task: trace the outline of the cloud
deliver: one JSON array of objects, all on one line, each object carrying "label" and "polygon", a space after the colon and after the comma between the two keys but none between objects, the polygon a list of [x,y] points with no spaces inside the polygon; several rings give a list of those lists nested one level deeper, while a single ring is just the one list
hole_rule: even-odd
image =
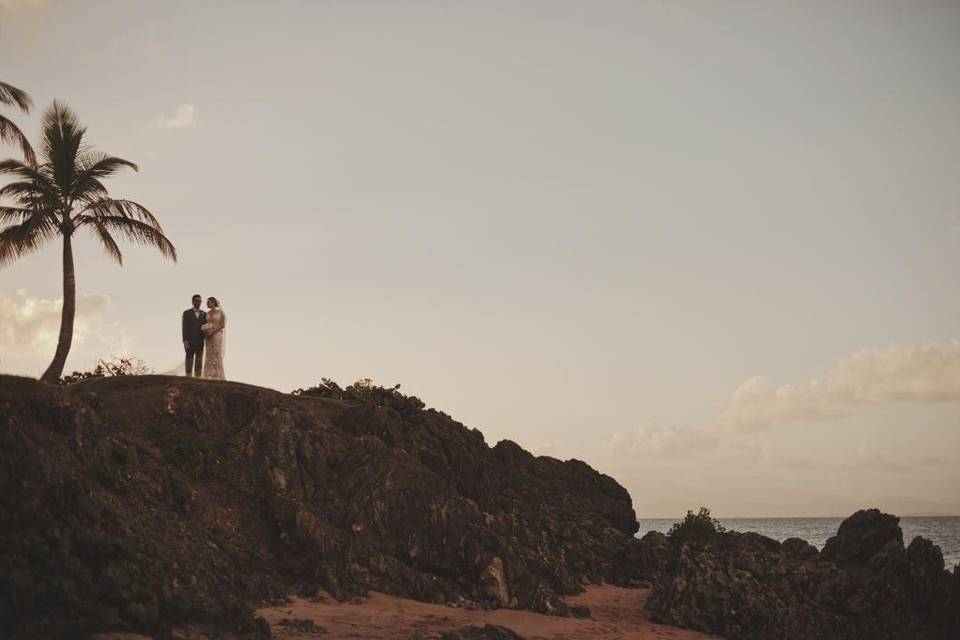
[{"label": "cloud", "polygon": [[960,401],[960,340],[917,347],[893,347],[882,349],[864,349],[841,358],[821,377],[797,384],[773,385],[765,377],[757,376],[744,381],[732,393],[725,410],[710,424],[701,428],[681,428],[659,425],[641,425],[629,439],[618,433],[610,442],[610,449],[623,449],[642,454],[658,454],[714,447],[734,441],[741,437],[788,423],[835,420],[863,407],[905,402],[920,403]]},{"label": "cloud", "polygon": [[195,124],[196,109],[193,104],[188,103],[184,103],[177,106],[173,114],[169,116],[163,115],[156,118],[154,122],[154,126],[169,129],[175,129],[191,127]]},{"label": "cloud", "polygon": [[677,427],[648,423],[640,425],[634,433],[626,434],[619,432],[613,435],[604,446],[605,452],[609,455],[617,455],[623,452],[628,452],[643,455],[660,454],[672,451],[681,450],[688,453],[695,450],[710,449],[720,444],[718,435],[704,430],[678,428]]},{"label": "cloud", "polygon": [[[42,355],[46,357],[52,354],[57,344],[62,308],[62,300],[48,300],[28,297],[23,290],[18,290],[12,296],[0,292],[0,350],[4,354]],[[111,304],[110,296],[103,294],[80,295],[77,299],[73,345],[81,346],[91,333],[92,327],[92,320],[104,312]]]},{"label": "cloud", "polygon": [[857,407],[905,402],[927,402],[960,401],[960,339],[943,344],[935,344],[919,347],[897,347],[859,351],[842,358],[822,377],[799,384],[773,386],[763,377],[750,378],[733,392],[728,409],[720,418],[721,426],[737,431],[756,431],[787,422],[832,419],[844,416]]}]

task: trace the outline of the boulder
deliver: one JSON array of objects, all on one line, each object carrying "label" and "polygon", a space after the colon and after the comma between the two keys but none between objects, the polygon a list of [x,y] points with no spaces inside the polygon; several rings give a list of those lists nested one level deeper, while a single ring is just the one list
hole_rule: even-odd
[{"label": "boulder", "polygon": [[614,564],[617,577],[621,583],[631,586],[649,586],[667,566],[670,560],[671,552],[665,535],[656,531],[650,531],[641,538],[631,538],[616,555]]},{"label": "boulder", "polygon": [[859,511],[843,521],[839,527],[836,535],[828,539],[822,551],[824,557],[845,569],[868,570],[881,566],[888,560],[902,555],[904,548],[903,538],[898,517],[880,512],[877,508]]}]

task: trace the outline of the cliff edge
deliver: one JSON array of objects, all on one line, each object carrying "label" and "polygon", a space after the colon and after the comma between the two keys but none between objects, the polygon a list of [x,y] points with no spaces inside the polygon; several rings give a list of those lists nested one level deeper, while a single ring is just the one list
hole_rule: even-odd
[{"label": "cliff edge", "polygon": [[481,434],[439,412],[411,406],[290,395],[238,383],[153,376],[100,378],[58,388],[23,378],[0,376],[0,627],[15,638],[74,637],[109,629],[163,632],[172,625],[193,622],[253,635],[269,633],[254,617],[249,604],[322,589],[343,600],[373,590],[430,602],[472,601],[479,606],[524,608],[563,616],[569,612],[560,595],[580,593],[587,582],[630,582],[618,560],[638,526],[628,493],[617,482],[579,461],[534,456],[508,440],[489,447]]}]

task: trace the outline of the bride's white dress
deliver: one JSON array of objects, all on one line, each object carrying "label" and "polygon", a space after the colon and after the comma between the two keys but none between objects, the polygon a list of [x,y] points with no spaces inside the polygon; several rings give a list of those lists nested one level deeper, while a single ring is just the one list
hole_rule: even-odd
[{"label": "bride's white dress", "polygon": [[205,336],[205,349],[203,371],[203,377],[215,379],[225,379],[223,362],[224,350],[225,316],[221,308],[217,307],[207,313],[207,322],[201,326]]}]

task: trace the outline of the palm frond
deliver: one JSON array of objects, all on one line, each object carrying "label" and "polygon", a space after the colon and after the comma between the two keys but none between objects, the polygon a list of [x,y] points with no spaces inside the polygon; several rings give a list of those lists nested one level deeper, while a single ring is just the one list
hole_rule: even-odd
[{"label": "palm frond", "polygon": [[0,231],[0,267],[4,266],[21,257],[36,251],[41,248],[44,243],[56,236],[59,231],[56,225],[47,222],[31,225],[27,222],[9,226]]},{"label": "palm frond", "polygon": [[108,196],[108,191],[106,187],[101,181],[94,178],[91,178],[86,181],[87,183],[82,193],[78,195],[77,200],[83,203],[91,203],[106,197]]},{"label": "palm frond", "polygon": [[26,217],[30,215],[31,211],[28,209],[20,207],[0,206],[0,224],[20,224]]},{"label": "palm frond", "polygon": [[15,124],[4,116],[0,115],[0,142],[7,143],[19,147],[26,161],[32,165],[36,165],[37,162],[35,153],[27,138]]},{"label": "palm frond", "polygon": [[50,187],[54,186],[50,178],[47,166],[40,167],[22,162],[14,159],[0,160],[0,175],[12,175],[25,180],[33,180],[39,183]]},{"label": "palm frond", "polygon": [[88,151],[82,154],[77,163],[79,171],[71,191],[77,198],[83,199],[88,196],[105,194],[106,190],[100,180],[111,176],[124,168],[130,168],[138,172],[137,165],[127,160],[115,157],[100,152]]},{"label": "palm frond", "polygon": [[36,184],[31,181],[17,181],[15,182],[10,182],[0,186],[0,197],[11,197],[22,201],[27,198],[35,195],[39,193]]},{"label": "palm frond", "polygon": [[65,103],[55,100],[53,104],[44,114],[42,122],[42,143],[41,152],[45,162],[50,164],[53,179],[63,193],[68,193],[76,177],[78,158],[82,151],[83,139],[86,129],[79,122],[76,115]]},{"label": "palm frond", "polygon": [[8,183],[0,186],[0,198],[5,197],[14,199],[19,207],[31,212],[40,211],[47,211],[51,212],[60,210],[59,202],[56,195],[37,187],[37,183],[30,181],[19,181]]},{"label": "palm frond", "polygon": [[85,128],[81,125],[73,111],[62,102],[56,101],[43,115],[41,157],[44,161],[39,165],[12,159],[0,161],[0,177],[7,176],[12,180],[0,186],[0,198],[9,197],[15,201],[9,206],[0,206],[0,223],[14,223],[0,231],[0,266],[39,248],[45,241],[59,234],[69,235],[81,227],[88,226],[110,257],[122,265],[123,255],[116,239],[125,239],[137,244],[154,247],[165,257],[175,262],[177,258],[176,248],[164,234],[159,222],[147,208],[134,201],[110,198],[102,180],[125,168],[138,169],[132,162],[89,149],[84,143]]},{"label": "palm frond", "polygon": [[137,244],[157,248],[164,257],[176,262],[177,256],[175,247],[157,226],[150,223],[127,217],[111,215],[97,215],[88,213],[78,217],[75,221],[78,228],[87,225],[104,228],[109,231],[117,232],[126,239]]},{"label": "palm frond", "polygon": [[24,237],[31,237],[35,234],[45,234],[56,235],[61,232],[62,227],[61,222],[54,209],[38,208],[27,209],[27,213],[20,225],[23,230]]},{"label": "palm frond", "polygon": [[37,167],[29,165],[14,159],[0,161],[0,176],[13,176],[18,179],[0,186],[0,198],[12,198],[18,207],[31,216],[39,213],[48,214],[62,209],[58,190],[49,177],[48,167],[44,166]]},{"label": "palm frond", "polygon": [[0,103],[13,106],[14,105],[18,107],[23,111],[28,113],[32,106],[32,101],[28,94],[24,91],[4,82],[0,82]]},{"label": "palm frond", "polygon": [[93,228],[93,233],[99,240],[105,252],[111,257],[122,267],[123,262],[123,258],[121,250],[105,225],[95,219],[94,218],[91,224]]},{"label": "palm frond", "polygon": [[140,204],[133,201],[122,199],[102,198],[88,204],[80,213],[88,213],[95,216],[105,216],[143,221],[162,233],[162,228],[159,222],[151,212]]}]

